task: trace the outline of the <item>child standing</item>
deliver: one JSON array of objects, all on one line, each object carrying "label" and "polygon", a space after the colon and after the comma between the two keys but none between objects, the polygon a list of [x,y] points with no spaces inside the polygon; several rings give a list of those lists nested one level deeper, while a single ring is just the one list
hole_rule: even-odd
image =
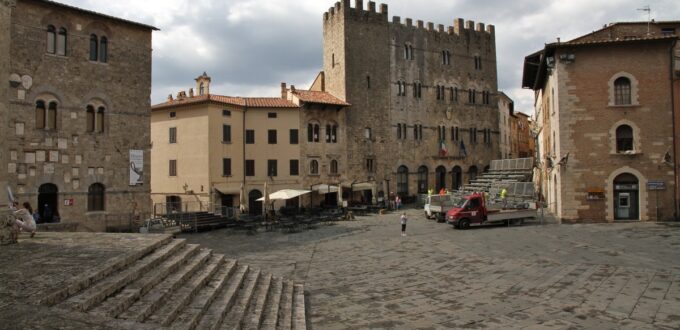
[{"label": "child standing", "polygon": [[401,226],[401,236],[406,236],[406,228],[407,220],[408,220],[405,212],[402,214],[400,218]]}]

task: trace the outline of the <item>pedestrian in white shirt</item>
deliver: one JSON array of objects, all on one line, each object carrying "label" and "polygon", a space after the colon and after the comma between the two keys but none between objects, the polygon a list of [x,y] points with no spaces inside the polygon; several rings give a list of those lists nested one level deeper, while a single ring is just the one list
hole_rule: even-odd
[{"label": "pedestrian in white shirt", "polygon": [[17,210],[18,203],[14,201],[12,208],[11,208],[14,213],[15,217],[15,225],[22,230],[26,231],[31,233],[31,237],[35,237],[36,224],[33,218],[32,213],[32,208],[29,202],[23,202],[23,208]]},{"label": "pedestrian in white shirt", "polygon": [[402,214],[400,218],[401,226],[401,234],[402,236],[406,236],[406,228],[407,220],[408,220],[405,212]]}]

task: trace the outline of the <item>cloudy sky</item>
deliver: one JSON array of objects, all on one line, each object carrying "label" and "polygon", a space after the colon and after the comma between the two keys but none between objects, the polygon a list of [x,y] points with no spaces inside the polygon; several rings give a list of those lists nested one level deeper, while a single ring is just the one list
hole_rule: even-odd
[{"label": "cloudy sky", "polygon": [[[193,79],[206,70],[212,78],[211,93],[235,96],[279,96],[279,83],[284,81],[302,88],[307,88],[322,66],[322,14],[336,1],[328,0],[121,0],[114,1],[92,0],[56,0],[75,6],[152,25],[162,29],[153,34],[153,75],[152,104],[163,102],[168,94],[193,87]],[[557,37],[567,40],[597,29],[610,22],[647,20],[647,14],[636,9],[650,5],[652,18],[659,20],[680,20],[680,7],[677,0],[517,0],[513,1],[493,0],[386,0],[376,2],[389,4],[389,16],[400,16],[447,25],[453,25],[453,19],[459,18],[496,25],[496,36],[499,88],[515,99],[517,110],[529,113],[533,111],[533,92],[521,89],[521,72],[524,56],[541,49],[544,43],[555,41]]]}]

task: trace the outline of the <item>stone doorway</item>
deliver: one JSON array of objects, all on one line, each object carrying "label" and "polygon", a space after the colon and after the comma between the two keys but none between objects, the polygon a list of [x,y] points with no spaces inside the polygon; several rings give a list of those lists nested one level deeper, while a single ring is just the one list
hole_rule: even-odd
[{"label": "stone doorway", "polygon": [[639,181],[633,174],[625,173],[616,177],[614,181],[614,220],[639,220]]},{"label": "stone doorway", "polygon": [[47,183],[39,186],[38,197],[38,210],[40,217],[40,223],[46,223],[59,222],[60,220],[58,209],[59,204],[58,201],[58,187],[51,183]]},{"label": "stone doorway", "polygon": [[249,192],[248,196],[249,214],[252,215],[262,215],[263,211],[263,203],[262,201],[258,201],[256,200],[264,196],[263,195],[259,190],[253,190]]}]

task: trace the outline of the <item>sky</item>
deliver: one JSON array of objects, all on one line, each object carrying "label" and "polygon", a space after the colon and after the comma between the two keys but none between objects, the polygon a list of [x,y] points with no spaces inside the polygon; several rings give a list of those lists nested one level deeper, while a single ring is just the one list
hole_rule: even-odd
[{"label": "sky", "polygon": [[[322,68],[322,15],[336,1],[326,0],[119,0],[115,1],[93,0],[56,0],[70,5],[155,26],[161,30],[153,33],[152,104],[164,102],[168,95],[194,87],[194,79],[205,71],[212,77],[211,93],[232,96],[280,96],[280,82],[286,82],[300,88],[307,88]],[[605,24],[618,21],[647,21],[647,13],[638,9],[650,5],[651,18],[657,20],[680,20],[680,7],[677,0],[488,0],[387,0],[375,2],[389,4],[389,20],[394,16],[429,22],[451,26],[457,17],[496,26],[497,64],[499,89],[515,100],[515,109],[529,114],[533,113],[533,91],[521,89],[521,77],[524,57],[543,48],[544,43],[554,42],[558,36],[565,41],[601,28]]]}]

